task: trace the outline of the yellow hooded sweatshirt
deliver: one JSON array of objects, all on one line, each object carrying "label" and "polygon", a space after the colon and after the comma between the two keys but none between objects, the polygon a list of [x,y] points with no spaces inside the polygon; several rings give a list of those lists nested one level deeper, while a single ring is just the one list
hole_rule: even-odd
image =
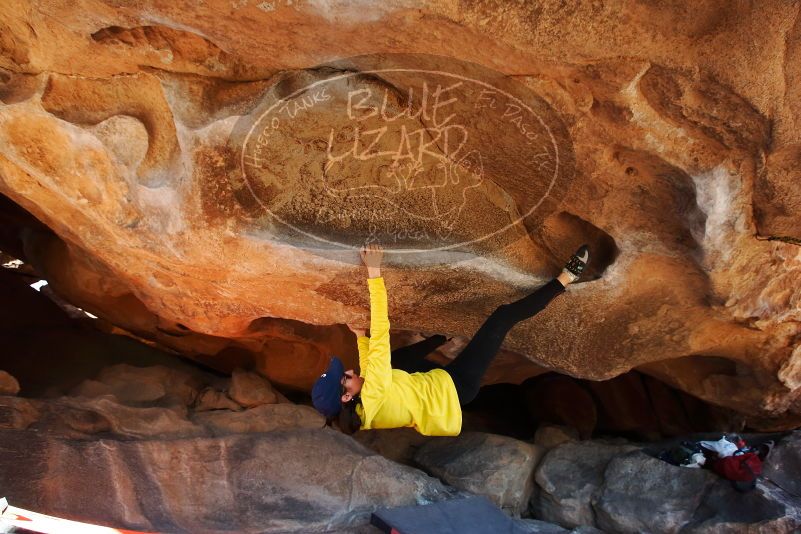
[{"label": "yellow hooded sweatshirt", "polygon": [[462,414],[456,389],[451,376],[442,368],[423,373],[408,373],[391,367],[390,339],[386,292],[383,277],[368,279],[371,310],[370,337],[363,336],[358,338],[360,376],[365,379],[360,394],[362,403],[356,410],[362,421],[361,429],[380,429],[404,427],[414,427],[420,434],[434,436],[456,436],[461,432]]}]

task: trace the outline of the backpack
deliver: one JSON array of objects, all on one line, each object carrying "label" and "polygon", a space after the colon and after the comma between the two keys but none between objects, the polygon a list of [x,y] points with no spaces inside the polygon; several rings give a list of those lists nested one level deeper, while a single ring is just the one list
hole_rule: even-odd
[{"label": "backpack", "polygon": [[716,473],[732,482],[735,488],[741,491],[746,491],[754,488],[756,484],[756,477],[762,473],[762,461],[755,452],[745,452],[745,453],[733,455],[715,460],[712,464],[712,468]]}]

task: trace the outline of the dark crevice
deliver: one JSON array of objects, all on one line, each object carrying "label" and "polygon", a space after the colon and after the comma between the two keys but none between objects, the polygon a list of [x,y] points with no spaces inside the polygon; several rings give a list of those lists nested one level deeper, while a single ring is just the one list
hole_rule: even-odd
[{"label": "dark crevice", "polygon": [[474,402],[464,408],[464,430],[484,431],[527,440],[532,440],[537,428],[543,425],[557,425],[573,428],[582,440],[602,436],[616,436],[639,441],[654,441],[698,432],[743,431],[742,420],[732,411],[713,405],[683,392],[639,371],[631,371],[612,379],[603,381],[582,380],[551,372],[528,379],[519,385],[497,384],[484,387]]},{"label": "dark crevice", "polygon": [[177,332],[158,326],[155,329],[162,333],[169,336],[176,337],[184,337],[189,334],[186,332]]},{"label": "dark crevice", "polygon": [[[233,84],[242,84],[258,82],[269,82],[278,76],[280,76],[287,72],[297,72],[295,71],[276,70],[266,72],[257,76],[244,76],[237,74],[232,74],[228,76],[217,76],[209,74],[199,74],[192,72],[162,68],[152,65],[140,64],[139,67],[142,71],[157,76],[161,75],[164,76],[169,75],[178,77],[193,78],[199,78],[213,82]],[[65,73],[60,73],[56,71],[47,71],[54,73],[68,75]]]},{"label": "dark crevice", "polygon": [[[610,235],[600,228],[585,220],[567,211],[562,211],[547,218],[543,224],[540,234],[546,246],[555,258],[562,258],[566,250],[572,251],[579,245],[585,243],[589,245],[591,261],[584,275],[584,280],[592,280],[601,278],[608,267],[614,263],[620,253],[615,241]],[[570,247],[564,244],[570,242]]]},{"label": "dark crevice", "polygon": [[120,44],[133,47],[138,46],[148,45],[157,50],[165,50],[175,51],[179,48],[174,45],[188,38],[190,41],[203,42],[208,46],[211,52],[227,55],[225,51],[208,39],[196,33],[172,28],[165,26],[154,25],[129,28],[114,26],[103,28],[91,34],[92,41],[102,44]]},{"label": "dark crevice", "polygon": [[56,237],[52,230],[27,211],[5,195],[0,194],[0,250],[26,263],[30,263],[24,250],[23,236],[28,233],[46,234]]},{"label": "dark crevice", "polygon": [[758,236],[757,235],[758,239],[770,241],[779,241],[791,244],[797,245],[801,245],[801,239],[793,237],[787,236],[770,236],[766,237],[762,236]]}]

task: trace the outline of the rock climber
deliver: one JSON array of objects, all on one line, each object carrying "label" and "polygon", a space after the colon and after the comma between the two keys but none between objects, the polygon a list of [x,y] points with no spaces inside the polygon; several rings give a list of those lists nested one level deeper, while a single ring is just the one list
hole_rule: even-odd
[{"label": "rock climber", "polygon": [[582,245],[569,260],[560,275],[520,300],[499,306],[486,320],[469,342],[453,361],[442,367],[424,357],[448,340],[443,336],[434,336],[391,353],[386,289],[380,270],[384,250],[376,243],[361,248],[360,257],[367,270],[370,299],[370,337],[361,329],[350,327],[357,337],[360,374],[351,369],[345,370],[340,358],[333,357],[327,370],[315,382],[312,393],[314,407],[331,422],[336,419],[341,430],[349,435],[360,429],[380,429],[412,427],[422,434],[432,436],[456,436],[462,431],[462,407],[472,401],[478,394],[482,378],[509,331],[518,323],[535,315],[557,296],[564,292],[566,286],[579,278],[589,261],[588,245]]}]

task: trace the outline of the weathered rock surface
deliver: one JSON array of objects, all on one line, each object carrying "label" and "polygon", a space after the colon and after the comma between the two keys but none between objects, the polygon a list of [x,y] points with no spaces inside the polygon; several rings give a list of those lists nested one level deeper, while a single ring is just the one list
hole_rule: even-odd
[{"label": "weathered rock surface", "polygon": [[672,533],[677,532],[692,519],[694,513],[702,501],[707,489],[718,478],[707,470],[678,467],[636,451],[611,459],[604,473],[604,483],[600,491],[592,500],[598,527],[609,532],[657,532]]},{"label": "weathered rock surface", "polygon": [[[99,1],[30,3],[17,0],[0,5],[0,191],[53,231],[20,219],[2,231],[0,247],[31,263],[67,301],[129,331],[225,371],[252,365],[276,384],[308,388],[333,353],[356,363],[352,337],[340,324],[367,322],[367,293],[360,268],[319,255],[300,238],[289,237],[259,202],[269,195],[304,230],[303,217],[335,208],[334,196],[307,198],[315,183],[295,179],[320,175],[313,156],[324,150],[337,108],[324,108],[323,121],[300,125],[274,146],[275,182],[248,192],[227,141],[238,117],[257,112],[262,96],[286,98],[300,106],[287,75],[311,82],[327,75],[319,63],[363,54],[424,53],[467,61],[512,77],[540,100],[539,116],[552,132],[565,171],[536,215],[511,227],[516,241],[467,247],[460,254],[430,253],[423,263],[398,254],[385,270],[394,328],[469,337],[493,308],[551,277],[568,252],[586,237],[596,259],[592,280],[573,287],[540,316],[514,329],[504,346],[530,360],[506,368],[510,382],[543,368],[601,380],[637,368],[699,398],[738,410],[759,428],[791,428],[801,421],[799,247],[801,228],[798,190],[801,148],[801,27],[798,4],[778,0],[722,6],[720,2],[633,3],[621,0],[596,4],[477,2],[328,3],[208,1],[126,5]],[[475,236],[502,221],[515,220],[541,191],[539,182],[508,183],[530,167],[518,155],[533,153],[524,143],[508,143],[515,130],[475,113],[468,123],[482,137],[488,181],[472,189],[458,231]],[[428,249],[444,243],[433,224],[421,224],[419,191],[408,190],[403,215],[392,215],[392,222],[429,232]],[[371,226],[370,210],[362,208],[331,219],[326,229],[347,237]],[[368,164],[337,167],[336,179],[346,182],[380,168]],[[465,180],[454,179],[441,200],[448,203],[464,192]],[[492,150],[507,142],[509,151]]]},{"label": "weathered rock surface", "polygon": [[5,429],[25,429],[40,418],[40,413],[34,402],[25,399],[13,397],[0,397],[0,428]]},{"label": "weathered rock surface", "polygon": [[[141,2],[11,0],[0,6],[0,251],[26,262],[22,282],[0,273],[3,368],[19,379],[24,395],[46,394],[51,400],[0,397],[0,487],[24,496],[18,504],[140,528],[194,532],[260,529],[279,531],[347,530],[376,505],[421,501],[448,493],[436,481],[372,455],[342,436],[320,428],[212,438],[205,435],[320,424],[306,408],[279,405],[264,386],[203,389],[205,383],[157,373],[138,387],[132,374],[95,376],[113,358],[142,364],[156,352],[129,347],[108,332],[128,333],[227,373],[250,368],[278,385],[307,390],[334,353],[356,367],[355,343],[343,323],[366,325],[369,315],[363,274],[355,260],[308,239],[308,230],[322,230],[354,246],[368,234],[394,246],[401,233],[422,232],[425,255],[389,254],[385,271],[395,332],[438,332],[459,338],[435,357],[445,362],[494,308],[547,281],[574,247],[586,239],[594,255],[591,273],[539,316],[514,328],[486,380],[515,383],[550,370],[599,381],[636,369],[660,382],[619,377],[615,382],[578,389],[576,379],[558,379],[576,395],[562,395],[540,418],[576,427],[583,438],[600,428],[643,436],[678,434],[693,424],[694,403],[674,396],[663,384],[740,413],[751,429],[790,429],[801,424],[801,6],[796,2],[560,2],[246,2],[229,0]],[[779,445],[755,491],[740,495],[725,483],[653,463],[623,444],[565,442],[549,451],[538,468],[531,508],[539,516],[567,527],[602,524],[615,531],[792,532],[801,529],[797,437]],[[545,151],[515,139],[523,122],[499,121],[483,110],[453,117],[470,128],[473,152],[451,158],[446,143],[430,149],[439,165],[382,165],[368,153],[321,165],[330,138],[347,147],[351,139],[341,120],[349,95],[341,86],[311,116],[300,88],[364,68],[359,62],[335,63],[339,58],[392,53],[434,54],[469,74],[485,68],[536,105],[535,133],[552,141]],[[248,183],[235,142],[239,117],[254,118],[278,98],[295,106],[293,127],[265,148],[265,181]],[[35,274],[71,305],[100,317],[90,335],[44,298],[23,308],[19,296]],[[531,473],[509,473],[501,466],[487,476],[498,499],[525,494],[518,482]],[[454,238],[483,236],[509,222],[507,236],[435,252]],[[370,443],[404,460],[432,442]],[[373,148],[397,154],[401,120]],[[362,76],[370,89],[403,86],[396,76]],[[383,191],[366,199],[351,193],[366,176]],[[443,464],[457,474],[472,462],[465,449],[451,467],[445,450]],[[402,90],[383,102],[392,114],[404,107]],[[250,411],[234,412],[224,392],[230,391]],[[556,170],[546,195],[539,177],[542,170]],[[447,169],[443,187],[424,181]],[[437,123],[436,115],[423,118],[424,133]],[[471,472],[465,483],[477,488],[482,479]],[[700,500],[686,489],[704,487]]]},{"label": "weathered rock surface", "polygon": [[792,533],[801,528],[801,498],[773,480],[773,474],[778,474],[782,482],[792,487],[788,481],[799,477],[799,463],[795,461],[798,438],[797,434],[782,441],[783,454],[767,459],[765,476],[758,479],[756,489],[745,493],[735,490],[730,483],[707,470],[676,467],[652,457],[630,444],[613,445],[599,442],[566,443],[548,452],[537,469],[538,490],[532,498],[532,515],[571,528],[578,526],[598,528],[606,532],[689,532],[706,533],[761,532]]},{"label": "weathered rock surface", "polygon": [[140,439],[158,438],[163,439],[200,436],[207,433],[205,429],[188,421],[186,409],[180,406],[165,407],[155,406],[132,407],[118,403],[113,396],[88,399],[71,398],[45,399],[25,399],[13,397],[0,397],[0,427],[14,429],[30,429],[37,430],[50,436],[74,439],[96,439],[96,435],[112,436],[117,438]]},{"label": "weathered rock surface", "polygon": [[470,492],[487,496],[494,503],[513,514],[519,515],[527,509],[533,486],[532,476],[543,452],[539,447],[507,437],[478,433],[465,433],[455,438],[440,438],[426,442],[414,455],[414,461],[430,473],[438,477],[450,485]]},{"label": "weathered rock surface", "polygon": [[393,461],[408,465],[414,465],[414,456],[423,445],[435,438],[423,435],[411,428],[396,428],[398,429],[375,430],[366,430],[355,433],[352,437],[366,447]]},{"label": "weathered rock surface", "polygon": [[593,499],[604,481],[604,473],[608,464],[614,457],[634,449],[631,445],[606,443],[595,441],[583,441],[564,444],[546,453],[536,470],[535,479],[539,490],[534,493],[531,504],[532,513],[535,517],[571,528],[586,525],[595,526],[595,516],[592,506]]},{"label": "weathered rock surface", "polygon": [[215,436],[237,433],[257,433],[292,428],[321,428],[325,426],[325,418],[311,407],[283,403],[281,404],[262,405],[243,411],[232,412],[227,410],[217,410],[204,412],[197,414],[192,418],[194,422],[207,428]]},{"label": "weathered rock surface", "polygon": [[716,480],[704,498],[702,504],[696,510],[692,521],[684,525],[682,532],[710,534],[720,534],[734,532],[747,532],[794,533],[801,529],[801,499],[783,490],[766,479],[758,479],[756,489],[746,493],[737,492],[727,481]]},{"label": "weathered rock surface", "polygon": [[114,398],[102,397],[83,402],[77,402],[66,399],[49,405],[58,407],[56,411],[50,413],[54,415],[63,409],[76,413],[84,413],[91,414],[91,420],[99,419],[108,424],[108,430],[117,436],[132,438],[152,438],[165,439],[200,436],[205,434],[203,429],[187,420],[187,412],[184,406],[178,405],[167,407],[153,406],[133,407],[118,403]]},{"label": "weathered rock surface", "polygon": [[765,467],[764,472],[765,478],[769,480],[789,493],[794,495],[801,496],[801,431],[796,431],[788,438],[777,444],[770,454],[769,461]]},{"label": "weathered rock surface", "polygon": [[325,429],[297,430],[262,434],[176,440],[122,441],[73,441],[50,438],[28,431],[0,430],[0,482],[6,495],[13,495],[15,505],[47,513],[121,527],[168,532],[320,532],[365,524],[375,506],[400,506],[449,498],[454,492],[417,470],[395,464],[364,449],[342,434]]},{"label": "weathered rock surface", "polygon": [[576,441],[579,439],[578,431],[570,427],[566,427],[553,425],[541,425],[536,431],[534,439],[534,444],[539,446],[546,450],[549,450],[557,446],[567,442]]},{"label": "weathered rock surface", "polygon": [[235,402],[224,392],[218,391],[210,387],[206,387],[198,394],[193,409],[197,412],[216,410],[231,410],[238,411],[242,409],[242,406]]},{"label": "weathered rock surface", "polygon": [[104,368],[99,375],[87,383],[80,384],[73,393],[80,396],[95,396],[99,394],[113,395],[120,403],[137,403],[156,402],[171,396],[186,406],[192,405],[195,401],[199,390],[204,382],[199,372],[192,373],[184,369],[178,369],[159,366],[137,367],[125,364],[120,364]]},{"label": "weathered rock surface", "polygon": [[278,402],[278,397],[276,393],[272,388],[269,382],[257,374],[239,369],[235,369],[232,374],[230,388],[228,393],[232,400],[245,407],[250,408],[265,404],[273,404]]},{"label": "weathered rock surface", "polygon": [[[454,439],[419,436],[409,429],[357,433],[356,438],[374,449],[438,476],[447,486],[411,467],[400,465],[375,454],[343,434],[324,427],[324,419],[311,407],[288,403],[266,404],[242,411],[228,410],[193,411],[175,397],[125,405],[109,395],[97,397],[65,397],[41,400],[0,395],[0,484],[19,506],[116,526],[175,532],[259,531],[264,532],[371,531],[365,527],[369,512],[378,506],[421,504],[467,491],[486,495],[510,513],[539,518],[517,523],[527,532],[639,532],[761,532],[792,533],[801,528],[801,500],[794,492],[801,468],[798,432],[784,438],[769,457],[765,473],[754,491],[741,493],[709,471],[675,467],[642,453],[640,447],[624,441],[566,441],[543,454],[543,448],[506,437],[468,432]],[[100,497],[107,505],[100,509],[95,504]]]},{"label": "weathered rock surface", "polygon": [[[237,372],[231,381],[240,404],[227,397],[226,393],[208,385],[198,394],[199,387],[206,383],[216,383],[218,387],[226,387],[227,381],[198,370],[179,365],[173,368],[158,365],[141,368],[119,363],[102,370],[95,379],[86,380],[73,389],[72,396],[49,399],[22,399],[0,396],[1,427],[14,429],[37,428],[53,436],[88,439],[97,434],[130,439],[161,439],[206,436],[219,436],[237,433],[256,433],[295,428],[322,428],[325,422],[323,417],[311,407],[290,403],[263,378],[251,373]],[[240,403],[255,406],[243,411]],[[285,401],[277,405],[279,395]]]}]

